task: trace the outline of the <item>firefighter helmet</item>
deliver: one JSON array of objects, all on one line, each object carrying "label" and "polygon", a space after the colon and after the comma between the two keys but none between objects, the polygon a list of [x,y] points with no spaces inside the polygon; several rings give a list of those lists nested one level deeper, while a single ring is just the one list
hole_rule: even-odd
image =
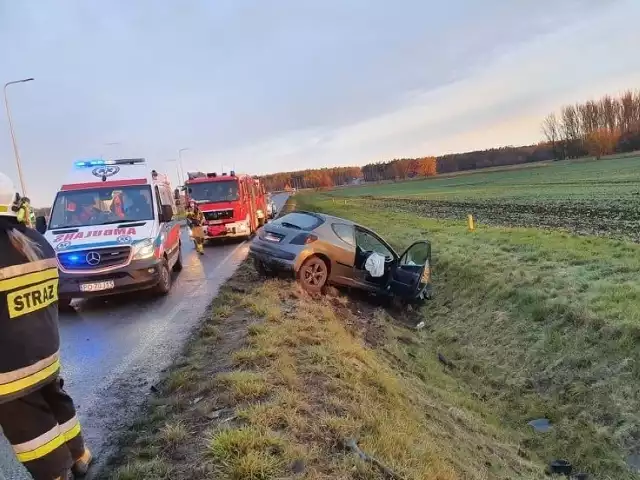
[{"label": "firefighter helmet", "polygon": [[0,216],[7,216],[16,217],[20,204],[20,195],[16,190],[13,183],[9,177],[3,173],[0,172]]}]

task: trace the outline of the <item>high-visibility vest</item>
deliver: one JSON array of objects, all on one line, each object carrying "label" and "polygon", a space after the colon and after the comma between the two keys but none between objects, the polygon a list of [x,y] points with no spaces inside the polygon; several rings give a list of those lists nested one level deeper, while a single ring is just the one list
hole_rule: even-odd
[{"label": "high-visibility vest", "polygon": [[31,214],[29,206],[27,204],[23,204],[18,211],[17,218],[20,223],[22,223],[28,227],[31,228],[33,227],[32,222]]},{"label": "high-visibility vest", "polygon": [[60,369],[59,354],[58,307],[58,269],[54,251],[44,238],[35,230],[25,229],[25,234],[36,243],[43,254],[43,260],[29,262],[14,248],[5,232],[0,232],[0,403],[4,403],[32,392],[56,377]]}]

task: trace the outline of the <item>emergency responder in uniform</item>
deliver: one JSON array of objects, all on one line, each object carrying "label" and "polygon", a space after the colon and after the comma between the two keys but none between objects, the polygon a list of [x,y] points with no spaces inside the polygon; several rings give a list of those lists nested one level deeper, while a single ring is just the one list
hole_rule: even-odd
[{"label": "emergency responder in uniform", "polygon": [[17,214],[17,218],[18,222],[24,225],[29,228],[33,228],[33,212],[31,211],[29,198],[23,196],[19,201],[18,209]]},{"label": "emergency responder in uniform", "polygon": [[73,474],[81,476],[87,472],[92,455],[85,446],[72,399],[63,389],[63,382],[60,376],[58,317],[58,270],[54,251],[42,235],[18,222],[17,216],[21,206],[20,199],[8,177],[0,172],[0,426],[18,458],[25,466],[35,480],[67,480]]},{"label": "emergency responder in uniform", "polygon": [[192,235],[197,252],[204,255],[204,238],[203,225],[205,220],[203,214],[198,207],[195,201],[191,201],[188,206],[186,215],[188,224],[191,229]]}]

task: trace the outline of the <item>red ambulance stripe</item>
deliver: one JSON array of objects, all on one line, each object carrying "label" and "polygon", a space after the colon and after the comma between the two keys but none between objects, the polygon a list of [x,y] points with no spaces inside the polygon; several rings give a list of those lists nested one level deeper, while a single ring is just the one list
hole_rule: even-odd
[{"label": "red ambulance stripe", "polygon": [[122,187],[136,185],[143,185],[147,184],[146,179],[141,179],[117,180],[112,181],[69,184],[64,185],[61,187],[61,191],[66,191],[88,189],[92,188],[109,187]]}]

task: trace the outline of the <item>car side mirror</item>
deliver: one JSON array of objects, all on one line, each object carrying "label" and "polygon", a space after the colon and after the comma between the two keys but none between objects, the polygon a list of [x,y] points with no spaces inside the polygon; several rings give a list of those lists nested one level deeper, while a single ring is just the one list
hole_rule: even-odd
[{"label": "car side mirror", "polygon": [[37,218],[36,216],[35,228],[39,233],[43,234],[46,232],[47,228],[47,222],[45,217],[43,216],[38,216]]},{"label": "car side mirror", "polygon": [[164,222],[168,222],[172,220],[173,216],[173,209],[171,205],[162,205],[162,211],[161,209],[162,217],[162,221]]}]

